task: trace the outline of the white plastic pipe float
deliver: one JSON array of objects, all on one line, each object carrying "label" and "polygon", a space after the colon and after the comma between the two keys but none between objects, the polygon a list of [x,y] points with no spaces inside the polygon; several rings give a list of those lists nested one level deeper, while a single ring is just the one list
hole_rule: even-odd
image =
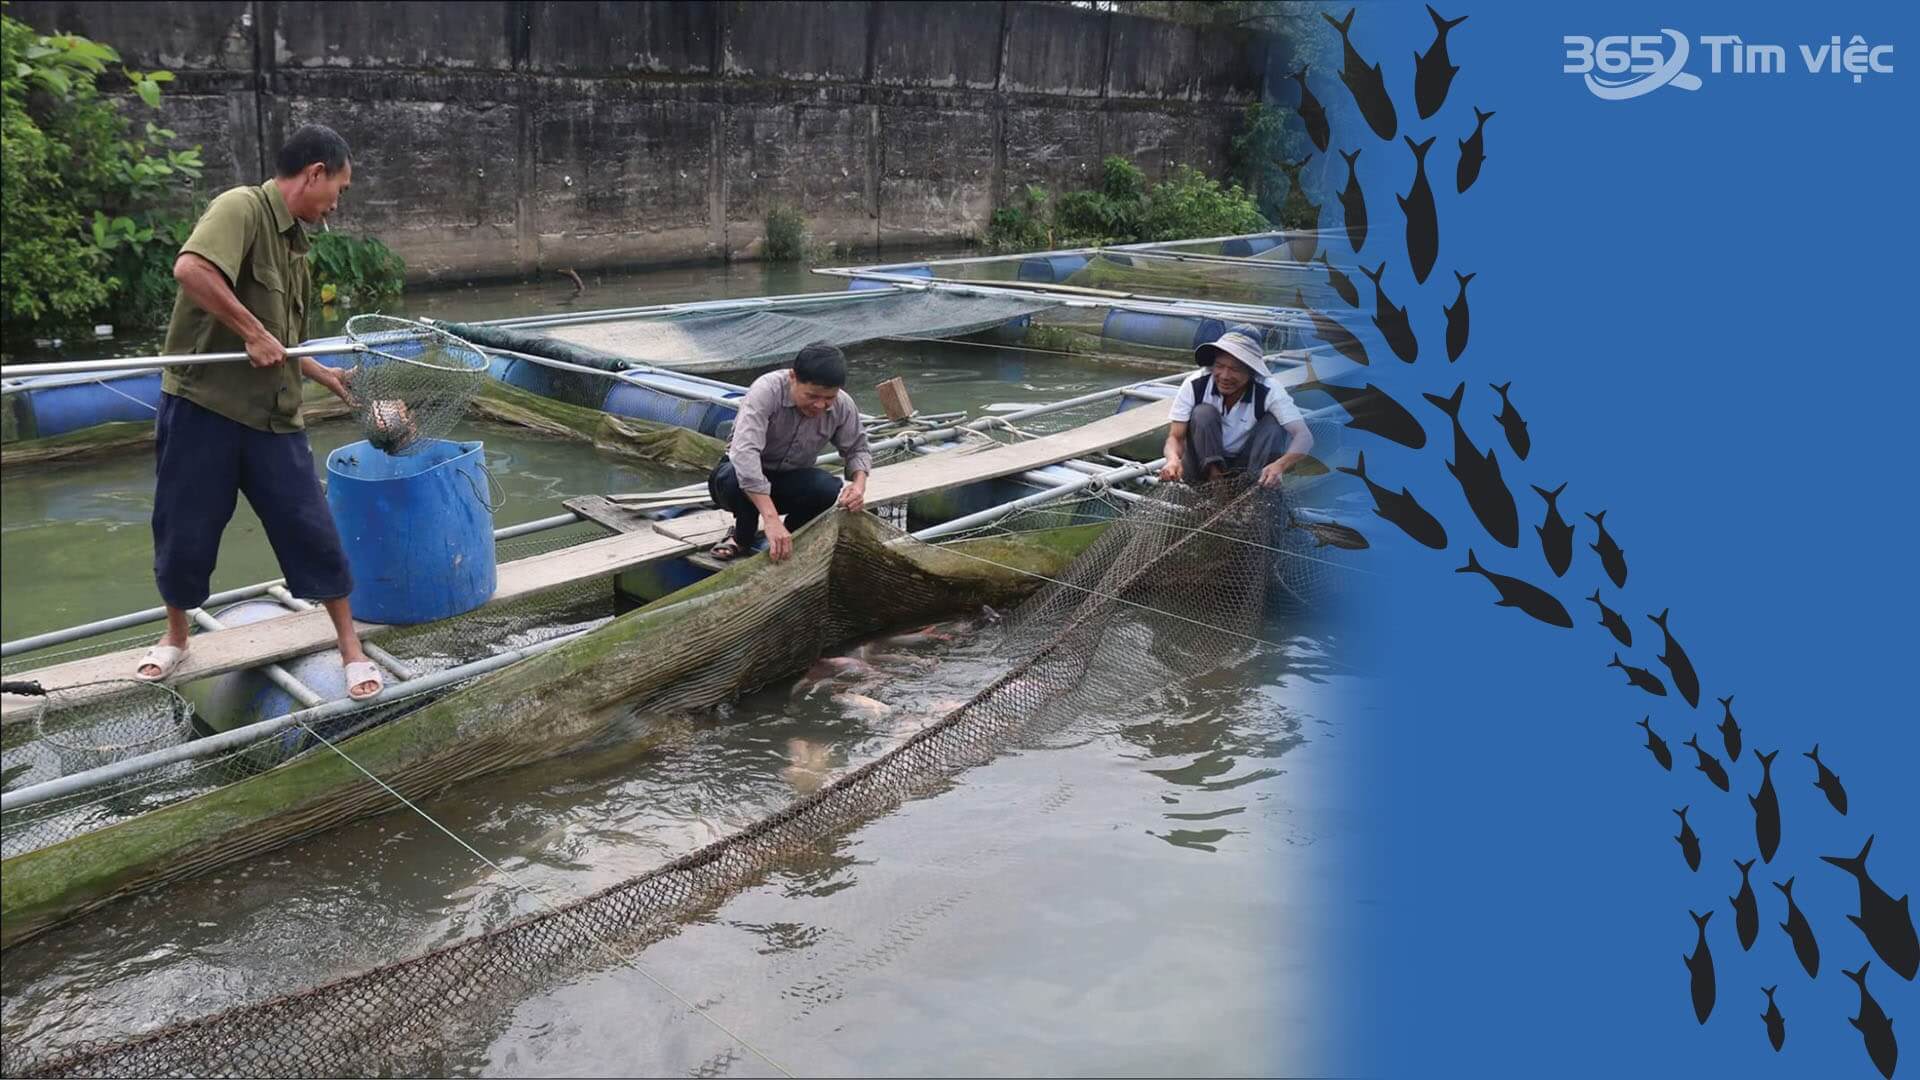
[{"label": "white plastic pipe float", "polygon": [[902,291],[894,287],[858,293],[836,292],[805,293],[607,309],[584,312],[525,316],[479,322],[475,324],[518,329],[534,329],[552,326],[577,325],[655,316],[668,317],[679,315],[718,314],[747,310],[775,310],[832,303],[845,303],[884,297]]},{"label": "white plastic pipe float", "polygon": [[1061,484],[1013,501],[920,530],[911,534],[914,539],[925,541],[965,530],[1000,519],[1018,511],[1051,502],[1099,483],[1112,484],[1126,481],[1158,470],[1166,459],[1157,459],[1152,462],[1106,471]]},{"label": "white plastic pipe float", "polygon": [[946,266],[975,265],[1014,261],[1030,258],[1069,255],[1082,255],[1103,252],[1130,252],[1156,249],[1173,243],[1190,244],[1220,243],[1235,239],[1249,239],[1273,236],[1285,237],[1288,233],[1282,229],[1269,231],[1176,241],[1137,242],[1128,244],[1060,249],[1006,254],[917,261],[909,263],[889,263],[847,268],[833,268],[859,271],[864,276],[880,267],[908,265]]},{"label": "white plastic pipe float", "polygon": [[[248,354],[244,352],[184,355],[169,355],[82,361],[6,365],[0,368],[0,380],[15,380],[38,375],[65,375],[114,373],[207,363],[248,361]],[[298,358],[364,351],[366,347],[356,344],[298,346],[285,351],[288,358]],[[0,383],[0,394],[9,394],[34,388],[32,384],[7,381]]]},{"label": "white plastic pipe float", "polygon": [[863,273],[818,267],[813,273],[833,276],[862,277],[899,285],[903,288],[941,289],[965,295],[1028,297],[1039,295],[1049,297],[1062,307],[1099,308],[1176,315],[1211,315],[1226,320],[1283,326],[1306,325],[1305,321],[1287,314],[1301,309],[1286,307],[1268,307],[1123,292],[1029,282],[980,282],[948,278],[923,278],[877,272]]}]

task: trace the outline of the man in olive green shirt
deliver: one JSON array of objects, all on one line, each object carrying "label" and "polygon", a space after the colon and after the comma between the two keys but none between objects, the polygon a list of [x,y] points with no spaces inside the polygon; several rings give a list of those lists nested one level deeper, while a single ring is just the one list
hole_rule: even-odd
[{"label": "man in olive green shirt", "polygon": [[363,654],[348,606],[352,576],[317,477],[300,410],[304,375],[345,399],[350,396],[343,375],[311,358],[290,359],[285,351],[303,338],[309,283],[304,226],[321,224],[350,184],[352,167],[346,142],[329,128],[310,124],[297,130],[278,153],[275,178],[257,187],[236,187],[215,198],[184,245],[173,269],[180,286],[164,346],[169,355],[245,351],[249,360],[167,368],[156,426],[157,480],[153,521],[156,581],[167,608],[167,634],[143,659],[136,673],[145,680],[165,680],[178,666],[188,645],[188,611],[206,602],[222,534],[243,492],[261,520],[292,594],[322,603],[333,622],[352,697],[370,697],[382,688],[382,676]]}]

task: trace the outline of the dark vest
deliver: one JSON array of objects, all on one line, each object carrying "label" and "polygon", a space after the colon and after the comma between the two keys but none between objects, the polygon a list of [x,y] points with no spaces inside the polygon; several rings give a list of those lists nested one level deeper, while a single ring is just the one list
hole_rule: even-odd
[{"label": "dark vest", "polygon": [[[1269,388],[1265,380],[1256,378],[1252,381],[1250,389],[1256,423],[1260,416],[1265,415],[1268,407]],[[1206,396],[1212,388],[1212,375],[1208,372],[1190,385],[1192,404],[1196,407],[1204,402]]]}]

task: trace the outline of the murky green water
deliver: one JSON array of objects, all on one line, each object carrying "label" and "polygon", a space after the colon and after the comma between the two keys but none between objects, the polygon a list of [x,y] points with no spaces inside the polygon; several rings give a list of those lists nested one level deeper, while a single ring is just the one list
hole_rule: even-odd
[{"label": "murky green water", "polygon": [[[1329,625],[1275,622],[1262,633],[1286,649],[1257,651],[1192,687],[1178,687],[1009,754],[792,862],[664,942],[516,998],[506,1014],[484,1017],[445,1054],[413,1067],[458,1074],[589,1075],[1324,1073],[1337,1070],[1324,1001],[1341,912],[1327,903],[1352,827],[1341,809],[1347,708],[1356,686]],[[42,1047],[122,1034],[312,985],[459,939],[607,886],[716,839],[781,806],[803,787],[879,753],[1004,670],[989,629],[971,643],[917,650],[924,663],[887,666],[864,692],[890,707],[887,714],[777,687],[701,718],[634,717],[676,731],[665,746],[642,753],[616,745],[515,771],[426,801],[423,809],[498,866],[495,870],[411,812],[358,823],[212,875],[130,900],[2,954],[5,1037]],[[2,503],[7,638],[151,604],[148,458],[9,476]],[[934,343],[860,350],[851,389],[874,412],[873,383],[901,373],[924,412],[1056,398],[1135,380],[1141,373],[1016,351]],[[500,523],[548,515],[566,495],[681,485],[697,477],[612,463],[584,449],[490,426],[474,429],[509,496]],[[724,271],[684,271],[629,283],[635,296],[588,296],[592,306],[736,294],[768,287]],[[244,508],[227,534],[216,589],[278,576],[256,522]],[[458,319],[526,313],[556,303],[543,286],[469,309],[460,294],[420,298],[418,310]],[[316,458],[355,434],[335,424],[314,432]]]}]

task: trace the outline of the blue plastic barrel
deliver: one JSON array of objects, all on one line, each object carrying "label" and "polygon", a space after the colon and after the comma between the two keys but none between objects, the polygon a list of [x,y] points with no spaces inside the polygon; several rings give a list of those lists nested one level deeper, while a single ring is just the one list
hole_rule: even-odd
[{"label": "blue plastic barrel", "polygon": [[602,410],[609,413],[687,428],[709,435],[716,435],[722,424],[736,417],[737,410],[713,402],[692,399],[670,392],[674,388],[694,389],[706,394],[723,393],[735,399],[744,398],[744,391],[735,386],[720,390],[703,381],[659,374],[631,375],[612,385],[601,405]]},{"label": "blue plastic barrel", "polygon": [[489,370],[499,381],[541,396],[572,403],[562,389],[562,381],[592,378],[519,358],[505,359],[495,357],[490,363]]},{"label": "blue plastic barrel", "polygon": [[[934,275],[931,267],[924,264],[877,267],[871,268],[875,271],[897,276],[906,276],[931,279]],[[848,291],[869,291],[894,287],[893,283],[877,279],[856,277],[849,284]]]},{"label": "blue plastic barrel", "polygon": [[[257,668],[230,672],[213,678],[191,691],[199,717],[218,732],[283,715],[303,707]],[[336,648],[278,662],[294,677],[328,702],[347,697],[343,661]],[[214,617],[229,628],[249,625],[291,613],[277,601],[262,598],[241,601],[213,611]]]},{"label": "blue plastic barrel", "polygon": [[489,477],[484,469],[483,443],[434,440],[422,450],[403,456],[389,456],[362,440],[337,449],[327,458],[328,499],[356,584],[349,600],[356,616],[374,622],[407,625],[450,617],[482,606],[495,592],[496,573]]},{"label": "blue plastic barrel", "polygon": [[1284,240],[1280,236],[1260,236],[1248,238],[1237,238],[1224,241],[1221,254],[1228,256],[1241,257],[1250,257],[1268,251],[1277,246]]},{"label": "blue plastic barrel", "polygon": [[1221,320],[1201,317],[1115,310],[1110,310],[1103,325],[1102,336],[1104,341],[1124,344],[1190,352],[1201,344],[1216,340],[1225,331]]},{"label": "blue plastic barrel", "polygon": [[119,373],[79,381],[71,376],[29,376],[18,381],[35,387],[13,395],[22,400],[15,406],[20,438],[47,438],[111,422],[152,422],[156,416],[160,397],[161,375],[158,371]]},{"label": "blue plastic barrel", "polygon": [[1088,259],[1080,254],[1042,256],[1023,259],[1018,265],[1017,280],[1045,283],[1062,283],[1088,265]]},{"label": "blue plastic barrel", "polygon": [[1031,315],[1023,315],[972,336],[976,340],[1004,344],[1018,344],[1024,341],[1031,325]]}]

